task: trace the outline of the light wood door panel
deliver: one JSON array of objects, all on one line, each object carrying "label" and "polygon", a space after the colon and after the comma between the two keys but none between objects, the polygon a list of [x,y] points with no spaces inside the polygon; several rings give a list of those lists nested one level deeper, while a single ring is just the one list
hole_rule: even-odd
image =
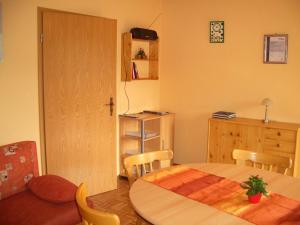
[{"label": "light wood door panel", "polygon": [[209,128],[209,132],[208,149],[209,149],[208,156],[208,162],[219,162],[221,161],[220,156],[220,145],[222,136],[220,126],[218,122],[216,121],[210,121]]},{"label": "light wood door panel", "polygon": [[83,182],[87,184],[90,195],[114,189],[116,188],[116,150],[115,146],[116,114],[110,115],[110,108],[104,105],[108,103],[111,96],[115,101],[116,93],[116,21],[110,19],[52,11],[44,11],[43,16],[43,68],[44,90],[44,109],[47,173],[59,175],[77,184]]},{"label": "light wood door panel", "polygon": [[220,148],[220,160],[226,163],[233,163],[234,161],[232,157],[232,153],[233,149],[235,149],[238,144],[238,139],[239,139],[241,134],[240,133],[239,127],[233,124],[227,124],[223,123],[225,124],[221,124],[222,128],[221,127],[222,133]]}]

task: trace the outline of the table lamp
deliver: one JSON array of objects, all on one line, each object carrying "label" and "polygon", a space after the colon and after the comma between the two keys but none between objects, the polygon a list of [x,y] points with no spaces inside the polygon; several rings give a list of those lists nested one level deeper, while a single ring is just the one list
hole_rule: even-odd
[{"label": "table lamp", "polygon": [[268,107],[271,106],[272,102],[272,100],[268,98],[266,98],[262,100],[261,104],[265,106],[265,112],[264,123],[268,123],[269,122],[268,113]]}]

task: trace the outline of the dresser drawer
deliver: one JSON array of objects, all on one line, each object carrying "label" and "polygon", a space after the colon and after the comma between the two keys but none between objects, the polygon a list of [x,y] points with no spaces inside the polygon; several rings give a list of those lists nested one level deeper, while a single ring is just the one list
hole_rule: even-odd
[{"label": "dresser drawer", "polygon": [[295,152],[295,143],[282,141],[267,139],[265,139],[263,145],[263,151],[270,151],[292,153],[294,154]]},{"label": "dresser drawer", "polygon": [[271,155],[272,155],[284,157],[289,158],[291,158],[293,161],[294,163],[295,158],[295,154],[283,152],[269,150],[269,151],[267,150],[263,152]]},{"label": "dresser drawer", "polygon": [[295,142],[296,140],[296,131],[287,130],[277,129],[265,128],[264,131],[264,137],[265,139],[278,140],[282,141]]}]

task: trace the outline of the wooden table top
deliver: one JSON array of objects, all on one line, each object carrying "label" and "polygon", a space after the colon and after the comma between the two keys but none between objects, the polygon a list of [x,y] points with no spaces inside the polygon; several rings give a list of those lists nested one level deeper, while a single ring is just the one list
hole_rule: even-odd
[{"label": "wooden table top", "polygon": [[[251,223],[235,216],[231,215],[209,206],[180,195],[143,180],[139,179],[132,186],[129,193],[132,204],[138,214],[153,224],[158,225],[240,225],[248,225],[253,223]],[[240,182],[247,180],[250,175],[259,175],[268,183],[267,190],[284,195],[285,196],[300,201],[300,179],[250,167],[233,165],[231,164],[205,163],[203,164],[189,164],[188,166],[206,172],[225,177],[232,180]]]}]

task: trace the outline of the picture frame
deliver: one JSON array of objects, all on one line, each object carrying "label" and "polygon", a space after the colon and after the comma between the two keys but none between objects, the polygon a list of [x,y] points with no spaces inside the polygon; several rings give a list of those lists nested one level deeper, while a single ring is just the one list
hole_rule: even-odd
[{"label": "picture frame", "polygon": [[209,37],[210,43],[224,43],[224,21],[210,21],[210,32]]},{"label": "picture frame", "polygon": [[288,52],[288,35],[286,34],[274,34],[270,35],[264,35],[264,63],[267,64],[287,64]]}]

